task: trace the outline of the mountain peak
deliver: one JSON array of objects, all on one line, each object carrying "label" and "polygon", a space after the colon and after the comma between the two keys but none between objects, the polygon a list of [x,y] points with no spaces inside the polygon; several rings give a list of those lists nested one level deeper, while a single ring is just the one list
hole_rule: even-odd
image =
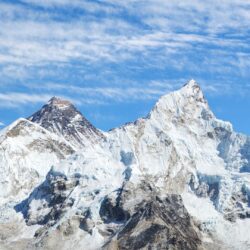
[{"label": "mountain peak", "polygon": [[199,120],[201,116],[205,120],[215,117],[210,109],[208,104],[200,87],[196,81],[192,79],[188,82],[181,88],[175,91],[162,96],[156,104],[151,112],[151,115],[155,113],[160,115],[167,114],[167,115],[171,114],[171,116],[174,120],[179,117],[184,120],[195,120],[193,119]]},{"label": "mountain peak", "polygon": [[189,80],[186,84],[185,83],[183,87],[186,87],[191,88],[195,86],[198,86],[199,87],[198,83],[193,79]]},{"label": "mountain peak", "polygon": [[204,99],[203,93],[198,83],[193,79],[192,79],[186,83],[180,90],[184,95],[185,93],[185,96],[200,96],[201,99]]},{"label": "mountain peak", "polygon": [[59,97],[53,96],[55,97],[53,97],[48,101],[48,105],[55,106],[58,108],[62,109],[72,107],[70,106],[74,106],[73,105],[70,101],[63,99]]},{"label": "mountain peak", "polygon": [[101,132],[92,125],[75,107],[72,103],[67,100],[62,99],[58,97],[52,97],[41,109],[27,119],[38,124],[51,132],[55,133],[60,136],[62,136],[73,145],[77,147],[89,144],[89,142],[95,143],[103,136]]},{"label": "mountain peak", "polygon": [[182,86],[183,87],[175,91],[162,96],[158,102],[157,104],[161,103],[170,102],[173,104],[178,106],[179,107],[187,104],[186,102],[190,103],[192,102],[207,103],[205,99],[202,91],[199,85],[195,80],[192,79]]}]

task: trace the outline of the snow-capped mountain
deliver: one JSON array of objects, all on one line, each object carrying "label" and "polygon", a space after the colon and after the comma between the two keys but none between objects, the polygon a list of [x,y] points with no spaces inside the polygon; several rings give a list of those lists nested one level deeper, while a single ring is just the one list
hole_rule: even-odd
[{"label": "snow-capped mountain", "polygon": [[[5,197],[0,208],[0,249],[55,249],[208,249],[250,249],[250,237],[248,230],[250,223],[250,137],[234,132],[231,124],[217,119],[210,109],[198,84],[192,80],[179,90],[161,97],[148,116],[105,133],[94,128],[69,102],[54,98],[38,112],[31,117],[30,121],[20,120],[28,124],[20,126],[28,131],[15,133],[16,129],[11,134],[18,134],[13,142],[9,133],[15,124],[0,133],[6,139],[1,143],[0,156],[6,163],[1,165],[1,176],[8,170],[14,173],[21,168],[25,171],[33,167],[37,172],[44,171],[42,176],[46,175],[27,196]],[[45,134],[51,140],[52,135],[55,143],[64,143],[65,151],[62,158],[56,162],[51,161],[51,169],[46,162],[36,165],[35,160],[39,159],[35,152],[37,146],[30,148],[29,144],[40,139],[44,141]],[[24,162],[15,145],[28,151],[29,158]],[[58,155],[56,146],[46,156],[46,160],[53,159],[53,155]],[[11,159],[10,153],[18,157],[19,165],[10,165]],[[16,186],[10,180],[7,184],[2,180],[2,190]],[[47,152],[47,146],[39,142],[39,152]],[[25,179],[21,172],[15,179]]]},{"label": "snow-capped mountain", "polygon": [[103,136],[102,132],[94,127],[69,101],[65,100],[55,97],[54,97],[37,112],[27,119],[38,124],[51,132],[55,133],[60,136],[62,136],[69,142],[76,147],[89,146],[89,144],[97,143]]}]

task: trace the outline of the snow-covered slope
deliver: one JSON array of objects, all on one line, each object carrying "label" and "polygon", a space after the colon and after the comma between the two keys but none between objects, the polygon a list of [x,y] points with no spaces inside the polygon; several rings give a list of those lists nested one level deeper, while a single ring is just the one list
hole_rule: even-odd
[{"label": "snow-covered slope", "polygon": [[64,140],[35,124],[25,119],[21,118],[3,130],[0,134],[0,204],[6,200],[4,199],[12,200],[16,198],[25,197],[22,195],[27,195],[46,175],[52,165],[56,165],[61,160],[74,153],[73,147]]},{"label": "snow-covered slope", "polygon": [[[250,138],[234,132],[231,124],[217,119],[211,111],[198,84],[192,80],[181,89],[160,98],[147,117],[128,124],[99,136],[98,130],[90,128],[88,134],[94,133],[91,147],[79,147],[79,151],[53,165],[43,180],[25,199],[21,199],[7,210],[14,216],[3,221],[0,230],[2,249],[193,249],[241,249],[246,250],[250,248],[250,237],[248,233],[250,222]],[[61,115],[65,116],[64,112],[54,112],[54,106],[60,105],[55,109],[66,110],[71,104],[56,100],[56,105],[51,102],[30,119],[51,131],[74,143],[80,140],[86,140],[87,136],[77,138],[61,126],[62,122]],[[12,226],[18,222],[21,226],[13,230]],[[79,132],[84,124],[80,123],[76,127]],[[72,124],[71,112],[67,124]],[[0,210],[6,213],[6,206]]]},{"label": "snow-covered slope", "polygon": [[202,223],[202,227],[205,232],[210,229],[209,234],[215,232],[216,237],[225,245],[225,249],[240,249],[249,249],[250,238],[246,230],[249,223],[250,213],[250,196],[249,189],[250,180],[249,165],[250,161],[249,152],[249,137],[233,132],[231,123],[217,120],[209,108],[200,88],[195,81],[191,81],[180,90],[162,97],[151,111],[147,118],[137,120],[136,122],[111,131],[109,138],[111,146],[111,150],[116,158],[126,163],[127,159],[123,155],[130,156],[131,165],[129,165],[132,170],[131,181],[140,182],[145,179],[161,193],[167,192],[181,194],[184,200],[184,204],[192,216]]}]

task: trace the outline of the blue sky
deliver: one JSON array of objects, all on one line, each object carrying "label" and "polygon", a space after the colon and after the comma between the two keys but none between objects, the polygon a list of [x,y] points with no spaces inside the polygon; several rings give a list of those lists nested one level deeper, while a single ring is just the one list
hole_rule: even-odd
[{"label": "blue sky", "polygon": [[105,130],[146,115],[160,96],[178,88],[193,77],[202,87],[213,111],[219,118],[231,121],[236,131],[250,134],[250,13],[250,2],[245,0],[198,1],[130,0],[123,1],[113,0],[86,1],[82,0],[0,0],[0,126],[7,125],[19,117],[27,117],[38,109],[53,96],[60,96],[71,100],[94,125]]}]

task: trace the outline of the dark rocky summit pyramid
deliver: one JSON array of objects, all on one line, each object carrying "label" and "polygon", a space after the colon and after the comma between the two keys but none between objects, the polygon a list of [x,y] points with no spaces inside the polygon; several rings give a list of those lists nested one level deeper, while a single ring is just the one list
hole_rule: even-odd
[{"label": "dark rocky summit pyramid", "polygon": [[102,132],[97,129],[77,110],[73,104],[66,100],[57,97],[53,97],[51,100],[38,111],[28,118],[31,121],[38,124],[44,128],[52,132],[62,136],[68,141],[72,144],[78,146],[85,146],[90,144],[88,143],[96,143],[99,139],[103,137]]}]

